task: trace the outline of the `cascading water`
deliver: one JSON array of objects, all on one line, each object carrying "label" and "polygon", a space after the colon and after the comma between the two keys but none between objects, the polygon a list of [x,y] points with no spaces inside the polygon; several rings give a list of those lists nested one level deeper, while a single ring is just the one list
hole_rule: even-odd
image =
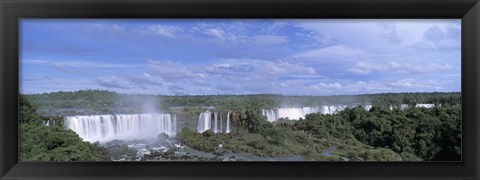
[{"label": "cascading water", "polygon": [[[201,132],[199,133],[205,132],[205,131],[210,129],[216,133],[220,133],[223,132],[223,119],[220,113],[220,122],[217,121],[219,121],[218,116],[219,116],[218,112],[213,112],[208,111],[200,113],[197,126],[197,132]],[[228,113],[227,116],[227,121],[225,129],[225,132],[228,133],[230,132],[230,121],[229,117],[230,113]],[[213,123],[212,120],[212,113],[213,115]]]},{"label": "cascading water", "polygon": [[369,111],[372,107],[372,105],[370,104],[366,104],[368,105],[364,105],[363,107],[365,111]]},{"label": "cascading water", "polygon": [[432,104],[416,104],[416,106],[414,107],[421,108],[432,108],[436,105]]},{"label": "cascading water", "polygon": [[[280,108],[266,109],[262,109],[262,115],[266,116],[268,121],[271,122],[277,121],[279,119],[283,118],[287,118],[291,120],[297,120],[301,118],[305,118],[306,115],[312,113],[316,113],[320,112],[322,114],[333,114],[353,106],[339,105],[333,105],[329,106],[312,107],[290,108]],[[389,105],[390,110],[396,109],[405,110],[409,107],[407,104],[402,104],[398,105]],[[436,104],[416,104],[416,108],[433,108]],[[372,104],[367,104],[362,106],[364,110],[368,111],[372,108]]]},{"label": "cascading water", "polygon": [[230,133],[230,112],[228,112],[227,115],[226,130],[225,131],[226,133]]},{"label": "cascading water", "polygon": [[197,132],[199,132],[201,133],[211,128],[211,114],[213,114],[209,111],[204,112],[200,113],[198,122],[197,127]]},{"label": "cascading water", "polygon": [[161,133],[165,133],[170,136],[176,136],[176,117],[175,115],[159,113],[155,113],[151,114],[127,114],[105,115],[70,116],[66,116],[64,119],[64,127],[75,131],[82,138],[86,141],[93,142],[98,141],[102,142],[117,139],[125,140],[140,139],[155,139]]},{"label": "cascading water", "polygon": [[218,121],[218,113],[216,112],[214,112],[214,127],[213,131],[216,133],[219,132]]},{"label": "cascading water", "polygon": [[[287,118],[291,120],[299,120],[300,118],[304,119],[307,114],[313,113],[332,114],[341,111],[348,107],[349,106],[343,105],[332,105],[330,106],[311,107],[291,108],[285,108],[263,109],[262,111],[262,115],[266,116],[269,122],[273,122],[281,118]],[[371,105],[367,106],[365,106],[364,109],[369,110],[371,107]]]},{"label": "cascading water", "polygon": [[221,132],[225,131],[223,129],[223,119],[221,115],[220,116],[220,132]]}]

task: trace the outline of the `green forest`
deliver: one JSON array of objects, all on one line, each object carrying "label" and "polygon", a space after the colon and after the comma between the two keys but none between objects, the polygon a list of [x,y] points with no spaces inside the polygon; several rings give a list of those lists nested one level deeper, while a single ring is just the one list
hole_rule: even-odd
[{"label": "green forest", "polygon": [[[156,107],[159,111],[171,112],[176,107],[193,107],[184,109],[183,113],[190,113],[191,117],[198,117],[198,107],[214,107],[220,112],[232,112],[232,133],[215,133],[210,130],[198,134],[194,127],[184,127],[178,130],[177,138],[183,143],[195,149],[221,155],[228,152],[246,152],[260,156],[271,157],[285,156],[293,154],[302,156],[304,160],[331,161],[461,161],[461,94],[457,92],[447,93],[396,93],[334,96],[292,96],[270,95],[224,95],[178,96],[123,94],[100,90],[82,90],[73,92],[60,92],[29,95],[20,95],[19,103],[20,151],[20,161],[107,161],[113,153],[98,143],[84,142],[75,132],[59,127],[48,127],[43,124],[49,111],[65,108],[92,108],[97,113],[116,113],[111,109],[120,108],[124,111],[134,112],[141,111],[143,103],[154,100]],[[361,107],[349,108],[335,114],[327,115],[316,113],[309,114],[303,119],[294,121],[282,119],[272,123],[262,116],[261,109],[279,107],[286,104],[299,107],[338,104],[370,104],[374,106],[368,111]],[[416,108],[414,104],[427,103],[438,105],[432,108]],[[410,108],[403,110],[388,108],[407,103]],[[58,112],[58,116],[66,112]],[[90,110],[82,113],[92,113]],[[223,143],[223,148],[217,145]]]}]

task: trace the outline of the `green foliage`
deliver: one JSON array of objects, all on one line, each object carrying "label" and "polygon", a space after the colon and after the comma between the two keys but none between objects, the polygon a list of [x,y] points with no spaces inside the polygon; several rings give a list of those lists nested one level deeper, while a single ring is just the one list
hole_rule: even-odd
[{"label": "green foliage", "polygon": [[183,96],[152,95],[132,94],[120,94],[113,92],[102,90],[82,90],[71,92],[58,92],[30,95],[26,95],[27,99],[33,102],[44,111],[51,109],[80,108],[94,108],[103,113],[112,113],[114,108],[118,108],[135,112],[143,110],[143,105],[147,102],[161,102],[155,106],[159,110],[169,111],[173,108],[178,107],[209,107],[214,106],[221,111],[230,111],[234,110],[238,113],[244,113],[253,106],[265,109],[277,107],[287,104],[309,106],[316,106],[338,104],[346,104],[357,103],[361,105],[366,104],[372,104],[381,107],[388,107],[391,105],[397,107],[401,104],[407,104],[414,105],[420,103],[427,103],[440,104],[443,106],[453,106],[461,103],[461,94],[457,92],[447,93],[442,93],[438,92],[432,93],[393,93],[375,94],[357,95],[327,96],[286,96],[265,94],[249,95],[213,95]]},{"label": "green foliage", "polygon": [[19,146],[20,150],[20,155],[19,157],[20,161],[96,161],[107,160],[102,154],[99,146],[90,144],[88,142],[84,142],[76,133],[70,130],[66,130],[59,127],[47,127],[42,125],[26,123],[22,123],[20,126],[20,142]]},{"label": "green foliage", "polygon": [[[269,95],[222,95],[178,96],[119,94],[113,92],[95,90],[49,93],[25,96],[41,108],[104,108],[129,107],[142,107],[142,101],[152,100],[161,100],[157,108],[163,107],[167,111],[174,109],[183,114],[177,118],[190,119],[196,119],[205,108],[213,106],[221,113],[231,112],[231,124],[235,127],[230,134],[220,133],[215,134],[211,131],[198,133],[185,127],[178,136],[182,142],[198,150],[213,152],[219,149],[218,145],[223,144],[225,149],[252,153],[262,156],[282,156],[292,154],[299,154],[307,160],[363,160],[424,160],[428,161],[443,160],[460,160],[461,150],[461,94],[457,92],[447,93],[392,93],[349,96],[291,96]],[[373,104],[369,112],[360,107],[347,109],[334,115],[324,115],[317,113],[309,114],[303,119],[295,121],[281,120],[270,124],[261,113],[261,109],[280,107],[285,104],[308,106],[315,106],[352,103],[365,104]],[[20,99],[22,105],[20,110],[21,122],[27,121],[40,122],[41,117],[36,114],[32,105],[23,103],[26,99]],[[53,135],[45,147],[63,147],[63,143]],[[415,108],[416,103],[432,103],[437,105],[434,109]],[[330,155],[326,155],[322,152],[332,146],[338,147]],[[405,110],[398,110],[401,104],[409,104],[409,108]]]},{"label": "green foliage", "polygon": [[18,112],[19,118],[19,122],[22,123],[30,122],[35,121],[41,122],[41,117],[37,115],[36,111],[37,107],[29,102],[28,101],[24,95],[19,95],[19,114]]},{"label": "green foliage", "polygon": [[19,117],[20,121],[19,126],[20,135],[19,142],[19,160],[22,161],[94,161],[107,160],[102,153],[102,149],[96,144],[92,144],[83,141],[75,132],[58,127],[48,127],[43,125],[42,121],[38,121],[39,117],[35,112],[35,107],[29,103],[27,100],[20,96],[19,103]]}]

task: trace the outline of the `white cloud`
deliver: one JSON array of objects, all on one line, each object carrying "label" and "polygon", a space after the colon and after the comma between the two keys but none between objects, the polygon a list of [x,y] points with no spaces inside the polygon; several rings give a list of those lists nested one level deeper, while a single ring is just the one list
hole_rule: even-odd
[{"label": "white cloud", "polygon": [[109,88],[115,88],[126,89],[131,88],[132,84],[126,79],[122,77],[115,76],[112,76],[108,77],[100,77],[95,81],[100,85]]},{"label": "white cloud", "polygon": [[360,74],[364,75],[365,74],[369,74],[373,71],[389,70],[388,69],[388,67],[383,66],[376,63],[359,62],[355,64],[354,67],[347,69],[347,71],[356,74]]},{"label": "white cloud", "polygon": [[125,68],[140,67],[145,65],[139,64],[131,64],[133,65],[126,64],[106,63],[88,61],[74,60],[46,60],[28,59],[25,59],[21,60],[21,63],[39,65],[49,65],[64,68],[69,68],[67,67],[76,68]]},{"label": "white cloud", "polygon": [[152,33],[152,34],[164,36],[170,38],[177,38],[178,33],[180,33],[184,32],[183,28],[178,26],[159,25],[151,25],[153,26],[149,26],[142,30],[147,33]]},{"label": "white cloud", "polygon": [[206,31],[205,34],[210,36],[216,39],[223,41],[234,41],[238,38],[237,37],[236,35],[231,33],[227,33],[220,29],[210,29]]},{"label": "white cloud", "polygon": [[[452,27],[454,26],[449,26],[443,29],[437,26],[432,26],[434,27],[430,27],[427,31],[426,30],[423,36],[424,42],[420,42],[420,46],[421,46],[432,49],[442,51],[459,51],[460,49],[461,44],[460,39],[460,28]],[[421,44],[424,43],[426,44]]]},{"label": "white cloud", "polygon": [[252,40],[255,44],[260,45],[270,45],[281,44],[289,42],[288,38],[284,36],[266,35],[256,35],[252,37]]},{"label": "white cloud", "polygon": [[293,57],[300,58],[334,58],[341,61],[344,58],[355,58],[357,59],[364,58],[370,55],[370,54],[362,50],[349,47],[345,45],[333,45],[335,46],[331,46],[323,48],[308,50],[297,54]]},{"label": "white cloud", "polygon": [[185,66],[181,64],[170,61],[159,61],[149,60],[148,59],[149,63],[148,67],[153,70],[158,75],[167,80],[174,79],[180,79],[193,78],[197,76],[193,70],[192,68]]},{"label": "white cloud", "polygon": [[[363,81],[359,81],[353,82],[348,81],[348,83],[345,83],[345,85],[342,91],[347,94],[357,94],[372,93],[391,92],[394,90],[387,86],[383,83],[378,81],[374,81],[372,80],[367,82]],[[341,94],[342,92],[338,92]]]},{"label": "white cloud", "polygon": [[410,73],[429,73],[450,70],[454,67],[448,63],[433,63],[415,64],[407,62],[402,62],[400,63],[396,61],[382,62],[376,61],[378,62],[360,62],[356,63],[353,67],[347,69],[348,72],[355,74],[365,75],[366,74],[370,74],[374,72],[379,72],[381,71],[391,73],[403,73],[401,74]]},{"label": "white cloud", "polygon": [[[205,34],[210,37],[211,41],[222,43],[234,43],[232,45],[238,45],[245,46],[243,45],[254,46],[266,46],[286,43],[289,42],[288,37],[268,34],[260,34],[238,33],[226,30],[219,28],[212,28],[204,31],[204,35]],[[200,28],[198,31],[202,31]]]},{"label": "white cloud", "polygon": [[109,25],[111,24],[106,24],[94,23],[96,24],[92,24],[88,27],[91,27],[95,29],[96,30],[106,31],[122,33],[126,32],[126,28],[120,25],[115,24]]},{"label": "white cloud", "polygon": [[342,85],[338,83],[326,83],[322,82],[320,83],[309,87],[315,90],[324,90],[337,89],[337,90],[343,87],[342,86]]}]

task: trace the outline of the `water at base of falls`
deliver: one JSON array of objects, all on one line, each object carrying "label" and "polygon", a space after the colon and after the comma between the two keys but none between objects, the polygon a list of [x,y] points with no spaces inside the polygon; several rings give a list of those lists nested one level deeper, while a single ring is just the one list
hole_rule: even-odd
[{"label": "water at base of falls", "polygon": [[84,141],[94,142],[98,141],[103,142],[115,139],[125,140],[140,139],[156,139],[160,133],[165,133],[171,137],[176,135],[176,119],[175,115],[160,113],[154,113],[150,114],[127,114],[105,115],[70,116],[64,117],[64,127],[75,131]]}]

